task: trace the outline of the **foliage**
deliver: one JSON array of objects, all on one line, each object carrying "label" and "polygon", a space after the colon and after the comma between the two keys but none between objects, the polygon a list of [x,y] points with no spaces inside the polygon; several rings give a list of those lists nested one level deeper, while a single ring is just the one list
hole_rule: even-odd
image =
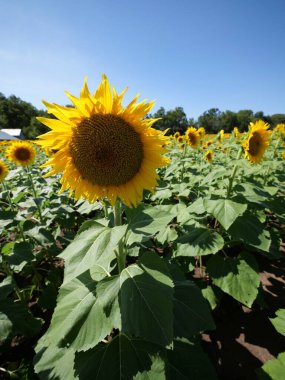
[{"label": "foliage", "polygon": [[[172,164],[159,172],[161,179],[155,193],[146,192],[142,203],[136,208],[122,207],[122,225],[115,224],[117,211],[107,203],[75,201],[66,193],[58,194],[59,186],[58,177],[42,177],[47,172],[37,167],[45,158],[44,153],[38,150],[37,164],[26,170],[11,163],[9,175],[1,185],[0,199],[1,205],[0,219],[1,241],[0,283],[1,353],[4,359],[1,368],[8,375],[20,378],[39,379],[163,379],[217,379],[215,371],[201,344],[201,333],[215,329],[214,314],[225,296],[248,308],[259,307],[262,291],[259,274],[260,259],[274,262],[285,257],[279,248],[285,219],[284,210],[284,161],[280,155],[284,149],[281,137],[273,134],[271,143],[260,165],[252,165],[239,155],[241,142],[232,135],[220,141],[218,136],[213,137],[214,160],[210,165],[205,159],[202,147],[194,149],[173,139],[168,153]],[[262,371],[273,378],[283,373],[284,356],[281,352],[277,359],[264,365]],[[8,354],[17,338],[21,347],[31,347],[24,357],[11,360]],[[272,321],[279,333],[284,333],[284,311],[280,310]]]}]

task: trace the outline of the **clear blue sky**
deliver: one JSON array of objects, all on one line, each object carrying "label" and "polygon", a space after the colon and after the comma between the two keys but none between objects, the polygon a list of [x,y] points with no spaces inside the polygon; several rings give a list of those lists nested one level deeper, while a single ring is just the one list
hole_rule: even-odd
[{"label": "clear blue sky", "polygon": [[63,91],[67,90],[78,97],[84,77],[88,76],[89,89],[93,92],[99,83],[103,71],[119,92],[129,86],[126,103],[138,93],[142,94],[140,98],[156,99],[155,111],[161,106],[168,110],[182,105],[188,117],[196,118],[209,108],[216,107],[222,111],[229,110],[251,109],[255,112],[262,111],[266,114],[285,113],[285,0],[146,0],[142,1],[130,0],[0,0],[0,91],[6,96],[13,94],[43,110],[41,99],[62,104],[69,102]]}]

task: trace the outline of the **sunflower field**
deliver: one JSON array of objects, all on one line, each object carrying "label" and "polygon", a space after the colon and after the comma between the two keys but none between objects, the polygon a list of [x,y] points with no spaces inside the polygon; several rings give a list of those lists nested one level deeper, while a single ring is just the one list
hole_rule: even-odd
[{"label": "sunflower field", "polygon": [[[4,141],[0,146],[0,227],[1,233],[0,290],[0,379],[83,380],[132,380],[239,379],[242,362],[230,365],[229,372],[222,371],[221,360],[209,347],[218,331],[243,310],[249,315],[265,315],[276,343],[268,360],[253,364],[248,371],[248,379],[285,379],[285,257],[284,240],[285,210],[285,124],[280,124],[272,130],[262,119],[250,124],[247,133],[240,133],[236,127],[231,134],[210,135],[202,128],[189,127],[183,136],[177,133],[173,136],[155,129],[155,119],[144,118],[154,103],[132,101],[124,108],[122,104],[124,90],[120,95],[110,88],[107,78],[103,76],[101,84],[92,96],[85,81],[79,99],[67,93],[74,108],[44,102],[53,118],[38,118],[51,130],[34,141]],[[268,267],[284,269],[280,282],[282,292],[271,302],[262,277]],[[231,355],[232,346],[224,346],[222,355]]]}]

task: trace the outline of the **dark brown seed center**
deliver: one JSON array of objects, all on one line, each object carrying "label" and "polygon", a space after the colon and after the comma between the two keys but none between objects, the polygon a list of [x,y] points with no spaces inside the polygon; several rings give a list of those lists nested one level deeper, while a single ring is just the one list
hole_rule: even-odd
[{"label": "dark brown seed center", "polygon": [[120,185],[125,184],[133,178],[139,171],[143,160],[143,145],[140,136],[131,125],[121,118],[110,114],[97,114],[85,119],[74,129],[69,147],[71,156],[74,164],[83,178],[95,185],[105,186]]}]

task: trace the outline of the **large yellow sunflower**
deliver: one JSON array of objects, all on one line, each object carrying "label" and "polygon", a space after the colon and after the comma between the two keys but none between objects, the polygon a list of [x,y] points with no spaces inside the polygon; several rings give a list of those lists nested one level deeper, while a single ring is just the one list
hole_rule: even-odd
[{"label": "large yellow sunflower", "polygon": [[37,119],[50,128],[50,132],[40,136],[38,143],[44,148],[58,150],[43,166],[53,166],[48,175],[51,175],[62,172],[61,182],[62,186],[61,191],[69,189],[76,199],[82,197],[87,199],[91,202],[106,198],[114,205],[118,197],[128,206],[135,206],[142,198],[144,188],[153,191],[157,184],[158,176],[155,169],[166,164],[169,160],[162,155],[166,150],[168,139],[163,132],[153,129],[152,126],[157,119],[143,118],[153,108],[154,102],[143,101],[136,104],[139,94],[123,109],[122,102],[125,91],[118,95],[113,87],[113,94],[105,74],[96,92],[91,96],[85,79],[79,98],[66,93],[74,105],[74,108],[43,102],[49,110],[57,119],[39,118]]},{"label": "large yellow sunflower", "polygon": [[249,133],[247,138],[243,144],[245,156],[249,161],[255,164],[259,163],[262,159],[265,151],[269,144],[270,132],[268,131],[269,125],[261,120],[259,120],[254,123],[252,121],[249,126]]},{"label": "large yellow sunflower", "polygon": [[36,151],[34,147],[28,142],[24,141],[13,141],[7,150],[7,158],[11,161],[18,165],[27,166],[33,163],[35,159],[36,155]]},{"label": "large yellow sunflower", "polygon": [[205,159],[210,163],[212,163],[213,159],[214,153],[212,150],[208,150],[204,155]]},{"label": "large yellow sunflower", "polygon": [[7,165],[1,160],[0,161],[0,182],[1,182],[5,179],[8,174],[9,170]]},{"label": "large yellow sunflower", "polygon": [[200,135],[197,130],[193,127],[189,127],[186,132],[185,135],[187,139],[189,145],[193,148],[197,148],[200,142]]}]

